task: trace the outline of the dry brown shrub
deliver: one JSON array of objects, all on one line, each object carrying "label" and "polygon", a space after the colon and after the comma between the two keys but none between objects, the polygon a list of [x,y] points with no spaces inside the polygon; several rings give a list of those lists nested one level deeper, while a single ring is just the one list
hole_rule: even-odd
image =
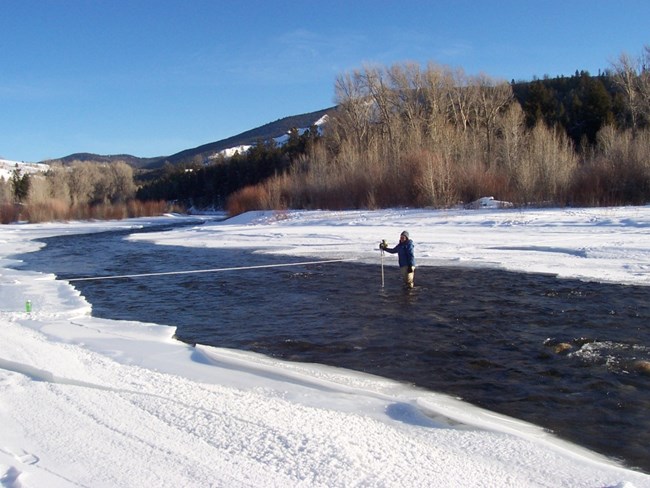
[{"label": "dry brown shrub", "polygon": [[123,203],[118,203],[116,204],[105,204],[101,205],[103,210],[104,218],[110,220],[121,220],[129,217],[128,216],[127,205]]},{"label": "dry brown shrub", "polygon": [[181,213],[185,210],[175,205],[169,205],[163,201],[142,201],[134,200],[124,203],[91,205],[86,203],[79,203],[72,205],[61,199],[48,199],[50,200],[32,202],[27,205],[6,204],[0,205],[0,224],[6,224],[23,219],[33,223],[74,220],[119,220],[134,217],[161,215],[169,211],[174,211]]},{"label": "dry brown shrub", "polygon": [[8,224],[19,221],[21,217],[21,206],[11,203],[6,203],[1,205],[0,206],[0,223],[4,224]]},{"label": "dry brown shrub", "polygon": [[175,212],[182,213],[182,210],[177,205],[171,204],[167,204],[166,202],[161,200],[153,201],[130,200],[126,205],[128,218],[148,216],[156,216],[161,215],[167,212]]},{"label": "dry brown shrub", "polygon": [[608,160],[600,158],[582,167],[575,173],[569,193],[571,202],[576,205],[593,206],[638,205],[646,203],[650,197],[650,175],[641,168],[635,165],[617,165]]},{"label": "dry brown shrub", "polygon": [[449,160],[438,154],[428,150],[420,150],[409,153],[404,161],[410,175],[412,191],[410,198],[412,198],[411,204],[419,206],[447,207],[457,202],[458,198],[456,187],[454,171]]},{"label": "dry brown shrub", "polygon": [[472,202],[482,197],[491,196],[495,197],[496,199],[510,201],[513,199],[513,194],[508,182],[508,177],[504,174],[496,170],[487,170],[478,165],[474,165],[463,168],[458,177],[458,194],[461,201],[465,203]]},{"label": "dry brown shrub", "polygon": [[57,199],[52,199],[46,202],[29,204],[29,223],[38,223],[56,221],[69,220],[69,205],[64,201]]},{"label": "dry brown shrub", "polygon": [[70,220],[87,220],[92,219],[91,208],[88,204],[84,203],[73,204],[70,208]]},{"label": "dry brown shrub", "polygon": [[265,190],[262,185],[255,185],[242,188],[228,197],[226,204],[226,209],[229,215],[234,216],[252,210],[261,210],[265,208],[263,202],[268,198]]},{"label": "dry brown shrub", "polygon": [[570,202],[579,205],[611,205],[644,204],[650,200],[650,130],[638,131],[635,136],[631,131],[621,131],[609,126],[602,129],[598,135],[598,143],[595,156],[584,163],[574,175],[570,191]]},{"label": "dry brown shrub", "polygon": [[132,200],[127,203],[127,212],[129,217],[139,217],[145,215],[145,206],[147,202],[143,202],[139,200]]},{"label": "dry brown shrub", "polygon": [[583,166],[575,173],[569,193],[572,204],[584,206],[613,205],[612,197],[607,190],[612,176],[611,170],[603,164],[596,163]]}]

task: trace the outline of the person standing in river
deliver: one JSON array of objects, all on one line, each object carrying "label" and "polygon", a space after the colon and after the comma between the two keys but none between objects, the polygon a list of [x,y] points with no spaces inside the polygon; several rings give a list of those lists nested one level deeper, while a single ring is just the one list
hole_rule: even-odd
[{"label": "person standing in river", "polygon": [[397,253],[399,266],[401,271],[404,285],[405,288],[410,289],[414,287],[414,278],[415,264],[414,245],[413,241],[409,238],[409,234],[407,231],[403,231],[400,235],[400,241],[394,248],[388,248],[388,247],[384,240],[380,245],[380,250],[393,254]]}]

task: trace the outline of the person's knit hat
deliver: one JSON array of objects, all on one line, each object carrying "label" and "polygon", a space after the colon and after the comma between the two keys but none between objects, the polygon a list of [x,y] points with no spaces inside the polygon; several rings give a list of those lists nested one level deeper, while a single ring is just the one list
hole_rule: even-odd
[{"label": "person's knit hat", "polygon": [[408,239],[409,239],[409,235],[408,230],[407,232],[406,230],[402,232],[401,235],[407,238]]}]

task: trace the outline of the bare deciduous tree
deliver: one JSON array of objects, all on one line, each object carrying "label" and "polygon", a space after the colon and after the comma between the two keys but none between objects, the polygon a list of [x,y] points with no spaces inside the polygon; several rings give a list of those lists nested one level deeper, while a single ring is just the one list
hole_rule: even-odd
[{"label": "bare deciduous tree", "polygon": [[463,70],[459,68],[449,73],[451,81],[447,95],[449,111],[453,122],[464,131],[470,130],[472,121],[472,114],[475,110],[478,96],[478,88],[466,74]]},{"label": "bare deciduous tree", "polygon": [[639,113],[641,108],[640,103],[641,100],[637,84],[637,64],[628,54],[621,54],[616,62],[613,63],[614,70],[612,79],[623,95],[630,118],[631,127],[634,133],[637,130]]},{"label": "bare deciduous tree", "polygon": [[50,198],[56,199],[69,204],[71,203],[71,198],[70,194],[68,169],[62,165],[58,164],[59,165],[51,165],[46,175],[47,180],[49,187],[49,194]]},{"label": "bare deciduous tree", "polygon": [[400,65],[393,65],[388,72],[391,87],[395,94],[396,104],[394,110],[401,114],[402,125],[399,129],[401,133],[408,134],[410,144],[420,144],[422,136],[422,130],[425,125],[426,116],[424,100],[425,83],[419,65],[411,63]]},{"label": "bare deciduous tree", "polygon": [[493,166],[492,155],[492,147],[498,119],[505,109],[513,101],[513,94],[511,86],[507,83],[497,81],[485,75],[479,75],[476,79],[473,85],[478,87],[475,106],[476,111],[477,125],[483,128],[486,144],[486,151],[487,167]]},{"label": "bare deciduous tree", "polygon": [[526,143],[525,137],[526,127],[525,115],[520,105],[515,102],[507,107],[502,117],[500,117],[497,129],[501,136],[496,159],[500,167],[504,169],[507,174],[514,175],[522,153]]},{"label": "bare deciduous tree", "polygon": [[641,111],[645,120],[646,125],[650,127],[650,45],[646,45],[641,59],[641,64],[638,82],[639,95],[641,99]]},{"label": "bare deciduous tree", "polygon": [[337,109],[331,117],[328,126],[328,134],[337,146],[351,137],[356,147],[364,147],[370,143],[371,134],[370,127],[372,110],[370,101],[361,86],[361,74],[357,71],[337,77],[335,88],[335,100],[337,104]]},{"label": "bare deciduous tree", "polygon": [[521,166],[520,179],[526,184],[525,193],[539,202],[552,201],[562,197],[566,192],[572,176],[577,166],[577,159],[575,150],[567,134],[560,131],[548,128],[544,123],[539,122],[530,133],[526,147],[527,151],[527,157],[521,159],[525,164]]},{"label": "bare deciduous tree", "polygon": [[107,177],[109,180],[109,198],[111,203],[126,202],[134,197],[136,190],[133,175],[133,171],[132,167],[123,161],[116,161],[109,165],[107,169]]},{"label": "bare deciduous tree", "polygon": [[394,137],[393,130],[393,119],[395,115],[394,108],[397,104],[395,91],[391,89],[387,82],[383,68],[366,66],[361,73],[361,85],[368,95],[370,99],[374,102],[373,107],[376,112],[376,123],[381,129],[382,133],[387,134],[389,145],[392,145]]},{"label": "bare deciduous tree", "polygon": [[79,161],[75,161],[69,166],[68,185],[72,204],[87,204],[92,200],[94,187],[94,171],[92,167],[89,163],[84,163]]},{"label": "bare deciduous tree", "polygon": [[634,135],[643,124],[650,125],[650,45],[646,45],[642,54],[636,60],[623,52],[616,61],[612,63],[613,71],[612,79],[623,95],[630,119],[630,125]]},{"label": "bare deciduous tree", "polygon": [[12,200],[12,194],[11,187],[8,181],[6,181],[4,177],[0,177],[0,204],[10,203]]},{"label": "bare deciduous tree", "polygon": [[443,141],[442,133],[449,120],[448,103],[449,99],[448,95],[453,84],[450,72],[434,64],[430,63],[425,71],[423,76],[424,80],[423,101],[426,116],[424,129],[432,143],[436,144]]}]

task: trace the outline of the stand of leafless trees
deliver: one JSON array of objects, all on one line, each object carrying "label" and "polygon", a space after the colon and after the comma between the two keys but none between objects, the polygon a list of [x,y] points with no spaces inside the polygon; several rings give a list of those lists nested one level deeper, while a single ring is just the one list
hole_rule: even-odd
[{"label": "stand of leafless trees", "polygon": [[577,149],[564,130],[541,123],[528,127],[521,107],[514,97],[510,84],[484,75],[470,76],[461,70],[430,64],[425,69],[416,64],[398,64],[388,68],[369,66],[339,76],[335,87],[337,110],[330,118],[321,145],[312,148],[294,163],[292,171],[236,193],[229,200],[229,210],[234,213],[254,208],[371,208],[391,206],[421,206],[441,207],[470,202],[482,196],[490,196],[516,204],[589,205],[638,203],[650,200],[650,48],[646,47],[643,60],[635,64],[624,55],[611,71],[627,102],[627,120],[601,128],[596,146]]},{"label": "stand of leafless trees", "polygon": [[[7,223],[23,219],[32,222],[76,219],[119,219],[136,216],[161,214],[168,206],[163,202],[139,202],[134,199],[136,188],[134,181],[132,167],[123,162],[104,164],[84,162],[75,162],[70,165],[54,165],[44,174],[20,175],[17,169],[11,182],[0,181],[0,222]],[[21,191],[16,190],[20,183]]]},{"label": "stand of leafless trees", "polygon": [[483,76],[468,76],[461,70],[452,70],[432,64],[423,69],[413,63],[388,68],[368,67],[340,76],[336,83],[337,112],[330,119],[324,139],[326,146],[305,156],[307,160],[296,166],[290,178],[278,178],[258,191],[262,194],[276,193],[276,197],[266,197],[270,201],[281,201],[288,207],[381,207],[397,205],[443,207],[489,195],[522,203],[553,199],[563,196],[577,162],[573,148],[566,137],[550,128],[541,125],[529,131],[525,126],[522,110],[514,100],[510,84]]}]

